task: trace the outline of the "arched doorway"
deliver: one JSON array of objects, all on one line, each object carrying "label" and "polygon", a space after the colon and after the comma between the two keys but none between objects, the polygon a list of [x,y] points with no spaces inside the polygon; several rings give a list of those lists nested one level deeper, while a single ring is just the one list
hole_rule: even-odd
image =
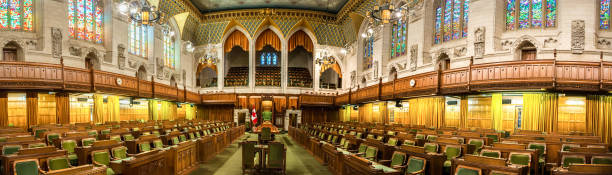
[{"label": "arched doorway", "polygon": [[141,65],[138,69],[137,71],[137,75],[138,79],[142,80],[146,80],[148,79],[147,74],[147,72],[144,66]]},{"label": "arched doorway", "polygon": [[176,80],[174,76],[173,75],[170,79],[170,85],[171,87],[175,87],[176,89],[177,85]]},{"label": "arched doorway", "polygon": [[217,85],[217,70],[209,66],[205,66],[207,67],[199,68],[196,77],[197,75],[197,86],[204,88],[209,87],[216,87]]},{"label": "arched doorway", "polygon": [[[231,33],[225,41],[224,46],[224,54],[225,54],[223,74],[224,76],[224,87],[248,86],[249,78],[249,44],[248,40],[245,35],[240,30],[236,30]],[[202,79],[198,80],[201,84]],[[202,87],[202,84],[199,85]]]},{"label": "arched doorway", "polygon": [[256,41],[256,55],[255,61],[256,65],[255,86],[281,86],[281,54],[280,56],[281,43],[278,35],[271,30],[267,29],[260,34]]},{"label": "arched doorway", "polygon": [[89,52],[85,58],[85,67],[86,69],[90,69],[99,70],[99,63],[97,55],[93,52]]},{"label": "arched doorway", "polygon": [[449,57],[446,53],[442,53],[438,58],[440,62],[441,66],[440,64],[440,69],[443,70],[449,70],[451,67],[451,61]]},{"label": "arched doorway", "polygon": [[336,62],[335,64],[327,65],[323,65],[321,70],[322,70],[320,77],[320,85],[319,83],[320,88],[325,89],[331,89],[342,88],[341,84],[342,82],[342,76],[341,71],[339,66]]},{"label": "arched doorway", "polygon": [[303,31],[299,30],[292,35],[289,39],[288,69],[288,87],[303,87],[312,88],[313,57],[313,43],[309,36]]},{"label": "arched doorway", "polygon": [[9,41],[3,48],[3,56],[2,60],[5,61],[21,61],[23,57],[23,51],[21,47],[14,41]]},{"label": "arched doorway", "polygon": [[389,73],[388,80],[391,81],[395,81],[393,80],[397,79],[397,71],[395,67],[392,67]]},{"label": "arched doorway", "polygon": [[518,50],[520,54],[520,59],[523,60],[535,60],[537,55],[537,49],[534,44],[528,41],[524,41],[519,45]]}]

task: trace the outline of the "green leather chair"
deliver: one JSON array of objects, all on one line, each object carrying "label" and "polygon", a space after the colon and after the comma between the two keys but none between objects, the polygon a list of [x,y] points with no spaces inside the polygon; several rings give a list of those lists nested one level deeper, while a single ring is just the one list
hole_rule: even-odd
[{"label": "green leather chair", "polygon": [[388,145],[396,146],[397,144],[397,139],[395,138],[389,138],[389,140],[387,142]]},{"label": "green leather chair", "polygon": [[93,143],[97,140],[94,138],[85,138],[81,140],[82,144],[82,146],[87,147],[93,145]]},{"label": "green leather chair", "polygon": [[403,145],[415,146],[415,144],[416,144],[414,140],[404,140]]},{"label": "green leather chair", "polygon": [[64,156],[60,156],[58,157],[54,157],[47,159],[47,165],[49,170],[52,171],[57,170],[66,169],[71,167],[71,165],[68,158]]},{"label": "green leather chair", "polygon": [[447,145],[445,148],[444,152],[447,158],[443,165],[446,168],[450,168],[451,166],[451,161],[453,158],[457,158],[457,157],[461,156],[461,147],[456,145]]},{"label": "green leather chair", "polygon": [[199,132],[195,132],[195,136],[198,138],[202,137],[201,136],[200,132],[198,131]]},{"label": "green leather chair", "polygon": [[179,135],[179,138],[180,142],[184,142],[187,141],[187,137],[183,134]]},{"label": "green leather chair", "polygon": [[364,157],[365,158],[372,161],[376,161],[377,159],[378,148],[373,146],[368,146]]},{"label": "green leather chair", "polygon": [[331,142],[332,144],[336,144],[337,142],[338,137],[334,135],[332,138]]},{"label": "green leather chair", "polygon": [[496,142],[500,142],[499,141],[498,135],[492,134],[488,134],[484,136],[488,137],[486,138],[491,138],[492,141],[496,143]]},{"label": "green leather chair", "polygon": [[362,135],[364,135],[360,132],[356,134],[356,138],[362,138]]},{"label": "green leather chair", "polygon": [[435,142],[437,140],[437,136],[435,135],[428,135],[426,138],[427,141],[431,142]]},{"label": "green leather chair", "polygon": [[48,133],[46,137],[47,141],[48,146],[49,145],[53,145],[53,140],[58,139],[60,138],[60,134],[58,133]]},{"label": "green leather chair", "polygon": [[40,138],[44,135],[42,134],[47,131],[47,129],[35,129],[35,130],[34,134],[35,138]]},{"label": "green leather chair", "polygon": [[126,141],[133,141],[134,140],[134,136],[131,134],[124,134],[123,136],[123,140]]},{"label": "green leather chair", "polygon": [[562,151],[565,152],[569,152],[571,148],[580,147],[580,145],[576,144],[563,144],[562,147]]},{"label": "green leather chair", "polygon": [[260,140],[265,141],[271,141],[272,139],[271,133],[271,129],[267,127],[263,127],[265,128],[261,128]]},{"label": "green leather chair", "polygon": [[257,151],[256,152],[255,146],[257,142],[252,141],[242,142],[242,165],[243,175],[247,172],[255,171],[259,167],[259,163]]},{"label": "green leather chair", "polygon": [[382,136],[378,136],[377,135],[376,140],[383,142],[381,141],[385,138]]},{"label": "green leather chair", "polygon": [[18,160],[13,163],[13,167],[15,175],[36,175],[43,174],[39,167],[38,160],[36,159],[27,159],[23,160]]},{"label": "green leather chair", "polygon": [[591,164],[612,164],[612,157],[610,156],[593,156],[591,159]]},{"label": "green leather chair", "polygon": [[481,151],[480,155],[484,157],[499,158],[501,157],[501,152],[498,150],[492,150],[485,149],[481,150]]},{"label": "green leather chair", "polygon": [[348,141],[345,141],[342,147],[342,149],[349,150],[350,146],[349,148],[350,144],[350,141],[346,140]]},{"label": "green leather chair", "polygon": [[87,130],[88,136],[92,136],[96,138],[98,137],[98,133],[97,130],[89,130],[88,132]]},{"label": "green leather chair", "polygon": [[111,132],[111,130],[109,129],[104,129],[106,130],[102,130],[101,133],[102,134],[110,134]]},{"label": "green leather chair", "polygon": [[356,153],[361,154],[365,154],[368,147],[366,144],[363,143],[362,142],[358,148],[358,152]]},{"label": "green leather chair", "polygon": [[376,137],[372,134],[368,134],[367,137],[369,139],[375,139]]},{"label": "green leather chair", "polygon": [[424,172],[426,168],[426,164],[427,162],[425,158],[411,156],[408,160],[406,166],[405,175],[422,175],[426,174]]},{"label": "green leather chair", "polygon": [[151,149],[151,144],[148,142],[143,142],[145,143],[140,143],[138,144],[139,150],[140,153],[150,151]]},{"label": "green leather chair", "polygon": [[418,139],[425,139],[425,135],[423,134],[416,134],[415,138]]},{"label": "green leather chair", "polygon": [[174,136],[176,137],[172,137],[171,139],[172,143],[172,145],[178,145],[180,142],[178,138],[179,137]]},{"label": "green leather chair", "polygon": [[198,139],[196,138],[194,133],[192,132],[190,133],[189,134],[189,139],[194,140]]},{"label": "green leather chair", "polygon": [[434,143],[428,143],[430,142],[424,144],[424,148],[426,153],[437,153],[438,151],[438,144]]},{"label": "green leather chair", "polygon": [[77,144],[75,140],[63,140],[61,144],[61,149],[66,151],[68,160],[70,161],[70,164],[75,166],[78,165],[78,158],[75,152],[75,148],[77,147]]},{"label": "green leather chair", "polygon": [[475,149],[474,153],[479,153],[482,148],[484,144],[484,140],[480,139],[469,139],[468,144],[470,145],[474,145],[476,149]]},{"label": "green leather chair", "polygon": [[478,168],[471,167],[460,165],[458,166],[457,166],[455,171],[455,175],[480,175],[482,174],[482,170]]},{"label": "green leather chair", "polygon": [[402,170],[404,167],[405,169],[404,163],[406,159],[406,154],[402,152],[399,152],[395,151],[392,155],[391,160],[383,160],[379,161],[379,163],[395,169]]},{"label": "green leather chair", "polygon": [[338,145],[342,146],[342,144],[343,146],[346,141],[345,137],[344,139],[343,137],[340,141],[340,143]]},{"label": "green leather chair", "polygon": [[277,172],[281,174],[285,174],[286,164],[286,152],[285,148],[283,144],[278,142],[273,142],[269,144],[269,153],[267,157],[266,168],[270,169]]},{"label": "green leather chair", "polygon": [[28,148],[39,148],[47,146],[45,143],[30,143],[32,144],[28,144]]},{"label": "green leather chair", "polygon": [[153,141],[153,145],[155,149],[161,149],[163,148],[163,144],[162,140],[158,139]]},{"label": "green leather chair", "polygon": [[584,160],[586,159],[585,156],[573,155],[566,155],[564,156],[563,156],[561,160],[562,160],[562,167],[566,168],[570,166],[568,165],[575,164],[583,164],[587,161]]},{"label": "green leather chair", "polygon": [[149,132],[143,132],[142,135],[143,136],[151,135],[151,133]]},{"label": "green leather chair", "polygon": [[542,166],[545,162],[546,144],[544,143],[529,143],[528,145],[528,149],[534,150],[538,150],[539,156],[539,164],[542,164]]},{"label": "green leather chair", "polygon": [[108,140],[116,140],[118,142],[122,142],[121,137],[118,135],[114,135],[110,136],[110,139]]},{"label": "green leather chair", "polygon": [[112,153],[112,156],[114,160],[119,160],[124,159],[128,157],[127,154],[127,147],[123,146],[119,146],[111,149]]},{"label": "green leather chair", "polygon": [[22,146],[20,145],[4,145],[2,148],[2,155],[9,155],[16,154],[21,148],[22,150]]},{"label": "green leather chair", "polygon": [[159,131],[156,130],[152,132],[152,134],[158,136],[159,138],[160,134]]},{"label": "green leather chair", "polygon": [[510,152],[509,155],[508,163],[512,165],[520,165],[529,166],[531,162],[531,155],[527,153],[520,153]]},{"label": "green leather chair", "polygon": [[91,152],[92,160],[93,164],[96,166],[101,166],[103,165],[107,167],[106,172],[107,175],[113,175],[115,174],[113,170],[109,167],[110,163],[111,157],[108,151],[109,150],[99,150]]},{"label": "green leather chair", "polygon": [[0,143],[5,142],[7,142],[7,137],[0,137]]}]

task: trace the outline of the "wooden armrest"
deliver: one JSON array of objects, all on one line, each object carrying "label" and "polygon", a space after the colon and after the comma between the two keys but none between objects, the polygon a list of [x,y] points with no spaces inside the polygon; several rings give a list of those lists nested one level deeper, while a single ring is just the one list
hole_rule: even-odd
[{"label": "wooden armrest", "polygon": [[410,173],[405,173],[407,174],[411,174],[412,175],[416,174],[420,174],[424,172],[424,168],[423,170],[420,170],[416,172]]},{"label": "wooden armrest", "polygon": [[364,155],[366,154],[364,153],[355,153],[355,155],[359,156]]},{"label": "wooden armrest", "polygon": [[378,163],[383,165],[388,166],[390,165],[391,160],[381,160],[379,161],[378,162]]},{"label": "wooden armrest", "polygon": [[405,165],[397,165],[392,167],[393,169],[397,169],[402,170],[408,166]]}]

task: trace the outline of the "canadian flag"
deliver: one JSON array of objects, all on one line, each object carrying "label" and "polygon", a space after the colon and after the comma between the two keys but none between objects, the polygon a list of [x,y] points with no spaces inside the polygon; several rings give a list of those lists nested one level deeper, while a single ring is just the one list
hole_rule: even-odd
[{"label": "canadian flag", "polygon": [[257,122],[257,116],[255,107],[253,107],[251,115],[251,119],[254,126]]}]

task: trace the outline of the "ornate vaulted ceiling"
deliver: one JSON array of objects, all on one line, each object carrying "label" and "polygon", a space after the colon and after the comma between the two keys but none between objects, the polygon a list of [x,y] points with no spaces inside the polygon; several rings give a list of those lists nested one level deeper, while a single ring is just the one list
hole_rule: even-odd
[{"label": "ornate vaulted ceiling", "polygon": [[321,11],[333,13],[337,13],[349,0],[190,0],[202,13],[219,11],[228,10],[249,9],[264,8],[276,8],[297,9],[312,10],[317,11]]}]

